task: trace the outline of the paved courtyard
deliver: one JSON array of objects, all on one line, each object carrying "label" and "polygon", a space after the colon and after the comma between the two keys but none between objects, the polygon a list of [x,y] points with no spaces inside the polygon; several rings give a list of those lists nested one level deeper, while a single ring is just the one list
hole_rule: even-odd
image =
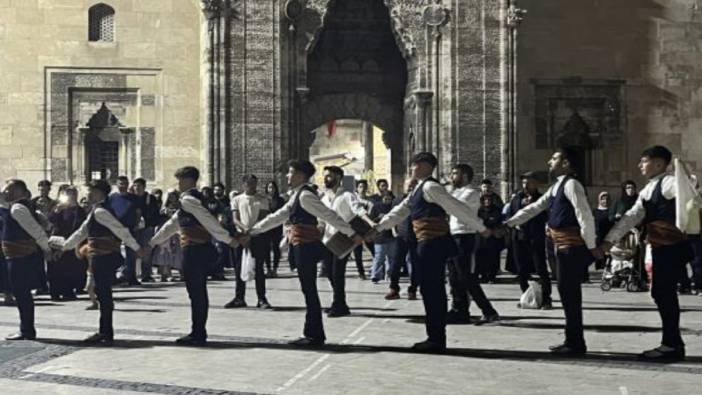
[{"label": "paved courtyard", "polygon": [[[596,283],[584,286],[586,336],[591,353],[583,359],[554,358],[544,350],[561,339],[563,320],[557,296],[554,311],[517,310],[518,286],[508,282],[486,286],[486,291],[505,320],[498,326],[453,325],[448,328],[449,350],[446,355],[414,355],[408,347],[424,337],[421,301],[396,300],[389,302],[382,298],[388,284],[375,285],[349,274],[348,297],[353,316],[324,320],[329,346],[319,350],[292,349],[286,342],[300,335],[304,314],[303,300],[295,277],[284,269],[280,278],[268,280],[268,293],[275,310],[265,312],[254,308],[228,310],[221,308],[233,295],[233,281],[210,282],[211,311],[208,326],[211,344],[205,348],[181,348],[172,342],[189,329],[189,306],[183,283],[148,284],[143,287],[116,289],[116,340],[114,348],[85,347],[78,341],[96,330],[98,312],[84,310],[88,301],[54,302],[39,296],[37,310],[38,341],[0,344],[0,394],[131,394],[147,392],[170,394],[506,394],[510,393],[537,394],[698,394],[702,385],[702,296],[682,296],[684,334],[689,357],[686,362],[664,365],[637,362],[635,354],[659,342],[658,315],[647,294],[614,290],[604,294]],[[16,308],[0,306],[0,331],[7,334],[16,330]],[[324,305],[329,304],[331,295],[327,280],[319,279],[320,293]],[[247,294],[249,305],[255,304],[255,293],[251,283]]]}]

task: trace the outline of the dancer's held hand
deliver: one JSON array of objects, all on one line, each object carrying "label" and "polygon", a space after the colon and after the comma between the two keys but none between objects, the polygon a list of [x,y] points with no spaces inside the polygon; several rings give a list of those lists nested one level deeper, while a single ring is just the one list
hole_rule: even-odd
[{"label": "dancer's held hand", "polygon": [[491,229],[487,228],[485,230],[480,233],[483,238],[488,238],[493,235],[493,233]]},{"label": "dancer's held hand", "polygon": [[238,236],[238,238],[233,239],[231,245],[233,247],[237,247],[237,243],[244,247],[245,248],[249,246],[251,240],[251,236],[247,233],[243,233]]},{"label": "dancer's held hand", "polygon": [[364,242],[364,238],[361,236],[357,234],[355,234],[352,239],[356,245],[362,245]]},{"label": "dancer's held hand", "polygon": [[144,257],[148,256],[149,252],[150,252],[150,248],[146,246],[142,247],[136,251],[136,255],[140,258],[144,258]]},{"label": "dancer's held hand", "polygon": [[599,247],[604,253],[608,253],[611,249],[613,246],[613,244],[605,241]]},{"label": "dancer's held hand", "polygon": [[604,253],[601,246],[596,248],[590,250],[590,251],[594,258],[599,260],[604,258]]}]

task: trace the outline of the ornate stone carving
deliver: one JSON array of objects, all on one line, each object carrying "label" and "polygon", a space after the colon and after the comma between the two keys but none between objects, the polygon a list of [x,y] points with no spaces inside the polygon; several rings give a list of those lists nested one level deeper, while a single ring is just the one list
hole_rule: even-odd
[{"label": "ornate stone carving", "polygon": [[437,27],[441,26],[447,22],[448,18],[448,13],[446,9],[439,4],[432,4],[427,6],[426,6],[422,12],[422,19],[425,25],[433,27]]},{"label": "ornate stone carving", "polygon": [[[415,56],[417,46],[415,37],[418,37],[423,25],[422,17],[422,13],[425,7],[429,6],[433,7],[438,5],[439,1],[435,0],[382,0],[389,10],[393,29],[393,33],[397,39],[398,45],[404,57],[408,59]],[[308,49],[313,45],[316,38],[323,25],[323,22],[331,6],[336,0],[308,0],[306,3],[306,9],[318,15],[321,23],[313,28],[311,39],[311,44]]]},{"label": "ornate stone carving", "polygon": [[201,7],[206,19],[210,20],[215,19],[222,16],[227,16],[233,18],[238,18],[238,7],[241,0],[201,0]]},{"label": "ornate stone carving", "polygon": [[513,3],[508,7],[507,11],[506,20],[508,27],[512,28],[516,28],[523,21],[524,17],[527,13],[527,10],[518,7]]}]

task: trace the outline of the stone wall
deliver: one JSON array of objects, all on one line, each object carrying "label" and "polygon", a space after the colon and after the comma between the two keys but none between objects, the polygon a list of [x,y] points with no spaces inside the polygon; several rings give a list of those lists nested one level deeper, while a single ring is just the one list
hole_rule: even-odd
[{"label": "stone wall", "polygon": [[599,115],[593,115],[593,106],[585,104],[582,108],[590,108],[590,115],[584,115],[596,146],[593,152],[593,169],[596,173],[591,185],[592,189],[615,189],[620,182],[629,177],[643,183],[636,167],[641,149],[654,144],[666,144],[674,153],[689,161],[699,176],[702,169],[702,110],[702,0],[582,0],[565,2],[561,0],[519,0],[519,6],[529,11],[519,29],[519,170],[545,170],[545,163],[550,151],[541,141],[547,127],[539,117],[538,91],[545,85],[559,85],[561,92],[576,92],[581,98],[600,99],[608,95],[596,91],[603,86],[620,86],[619,99],[611,99],[607,108]]},{"label": "stone wall", "polygon": [[146,145],[137,151],[144,164],[135,164],[132,176],[144,175],[160,186],[173,186],[172,174],[176,167],[188,163],[201,166],[200,131],[200,11],[195,0],[109,0],[104,2],[115,9],[116,42],[88,42],[88,8],[99,2],[83,0],[1,0],[0,5],[0,133],[0,178],[17,177],[24,178],[32,185],[42,178],[49,178],[59,182],[80,181],[80,169],[69,170],[72,154],[68,136],[82,126],[86,114],[72,114],[72,109],[81,107],[80,101],[70,101],[72,90],[100,92],[113,99],[118,92],[134,91],[142,100],[128,120],[137,132],[136,143]]}]

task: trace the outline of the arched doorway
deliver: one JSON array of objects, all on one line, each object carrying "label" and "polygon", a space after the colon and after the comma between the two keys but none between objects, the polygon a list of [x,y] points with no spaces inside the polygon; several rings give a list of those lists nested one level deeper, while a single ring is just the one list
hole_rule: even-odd
[{"label": "arched doorway", "polygon": [[307,86],[304,92],[297,92],[301,97],[297,103],[299,147],[301,156],[311,156],[309,151],[318,133],[313,133],[318,127],[339,120],[355,120],[364,121],[383,131],[382,140],[391,152],[390,172],[393,188],[402,188],[402,181],[406,173],[405,152],[404,108],[408,82],[408,64],[399,47],[388,9],[382,0],[330,0],[320,27],[305,50],[305,79]]}]

